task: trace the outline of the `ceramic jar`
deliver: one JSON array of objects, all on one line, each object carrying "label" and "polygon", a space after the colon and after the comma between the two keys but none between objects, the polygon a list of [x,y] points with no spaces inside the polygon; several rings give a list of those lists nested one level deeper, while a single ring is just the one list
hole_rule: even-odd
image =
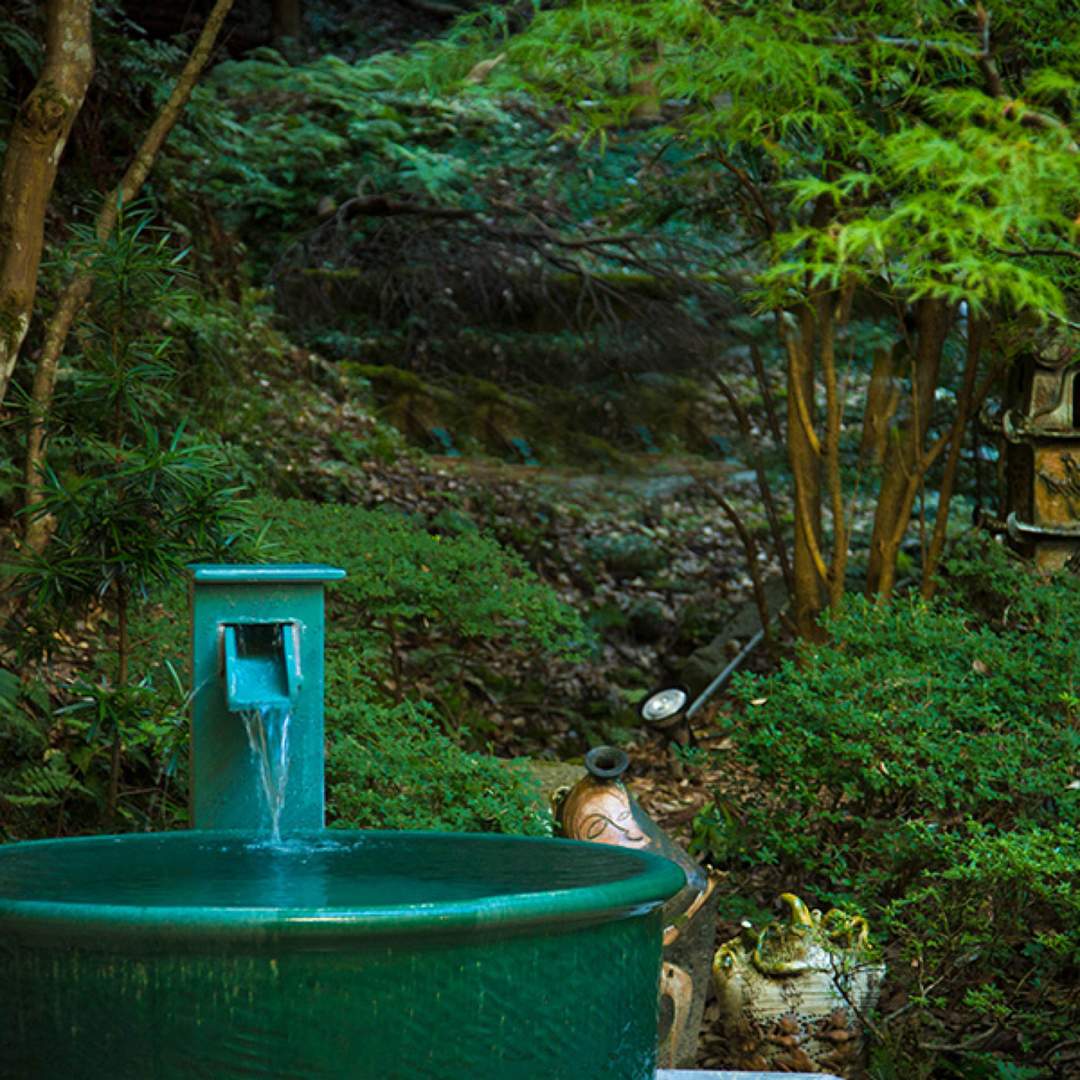
[{"label": "ceramic jar", "polygon": [[710,978],[709,963],[715,937],[716,913],[719,896],[705,869],[676,844],[642,808],[621,779],[629,763],[626,753],[618,748],[603,746],[592,749],[585,757],[586,774],[573,787],[555,792],[553,808],[559,833],[565,837],[654,852],[674,861],[686,874],[686,886],[664,906],[663,963],[660,983],[659,1063],[662,1068],[687,1067],[694,1064]]},{"label": "ceramic jar", "polygon": [[834,909],[822,915],[790,893],[780,897],[786,915],[757,931],[747,923],[741,935],[718,949],[713,964],[713,977],[728,1045],[730,1067],[766,1071],[830,1072],[851,1080],[862,1075],[865,1045],[861,1017],[876,1004],[886,969],[871,949],[866,920]]}]

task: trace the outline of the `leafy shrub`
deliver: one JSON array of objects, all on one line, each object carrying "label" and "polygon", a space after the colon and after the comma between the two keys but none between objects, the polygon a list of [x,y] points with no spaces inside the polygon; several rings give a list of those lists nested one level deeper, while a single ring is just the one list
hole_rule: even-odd
[{"label": "leafy shrub", "polygon": [[537,786],[526,771],[488,756],[466,753],[437,729],[429,707],[410,703],[389,707],[363,702],[329,705],[327,713],[329,736],[328,767],[328,811],[332,824],[340,827],[482,831],[550,835],[550,819],[537,796]]},{"label": "leafy shrub", "polygon": [[513,553],[501,548],[496,541],[476,531],[435,533],[398,512],[341,505],[317,505],[294,500],[258,500],[256,512],[268,525],[268,537],[285,557],[328,563],[345,568],[349,575],[328,593],[333,627],[327,649],[336,673],[328,674],[333,693],[351,696],[349,671],[367,671],[379,681],[383,692],[396,700],[423,695],[407,693],[407,663],[410,653],[419,655],[423,669],[413,672],[431,687],[442,681],[460,682],[467,674],[483,675],[479,649],[497,642],[501,648],[525,654],[575,655],[588,637],[580,618]]},{"label": "leafy shrub", "polygon": [[[330,588],[326,664],[326,703],[331,742],[331,802],[344,821],[396,827],[542,829],[521,778],[490,759],[470,756],[433,728],[436,713],[418,702],[428,692],[441,702],[464,702],[469,695],[453,692],[474,667],[483,676],[483,657],[495,646],[533,656],[573,652],[587,636],[579,618],[515,556],[448,515],[439,534],[395,512],[262,499],[254,501],[253,516],[265,524],[263,542],[277,560],[320,561],[344,566],[351,576]],[[114,658],[102,647],[82,675],[54,688],[58,708],[45,691],[31,703],[12,676],[0,684],[0,804],[12,838],[80,830],[95,822],[108,801],[113,769],[109,734],[123,733],[120,773],[141,795],[117,801],[118,826],[160,827],[184,821],[186,690],[176,673],[186,670],[188,649],[183,570],[162,564],[161,584],[131,610],[126,684],[117,685]],[[39,589],[52,588],[59,603],[75,586],[44,562]],[[398,768],[407,774],[400,784],[423,794],[410,812],[390,795]],[[440,720],[455,737],[465,738],[460,716],[441,709]],[[333,785],[340,781],[348,795],[333,796]]]},{"label": "leafy shrub", "polygon": [[1050,1067],[1068,1071],[1069,1037],[1080,1017],[1077,981],[1080,970],[1080,785],[1075,781],[1080,744],[1074,676],[1080,656],[1080,579],[1068,574],[1040,580],[993,544],[967,547],[948,563],[940,599],[930,604],[910,597],[880,605],[852,596],[828,623],[829,641],[803,647],[798,658],[767,678],[742,678],[737,687],[745,708],[734,722],[734,755],[758,777],[759,802],[739,807],[719,799],[695,821],[695,843],[717,857],[761,867],[772,863],[775,879],[823,899],[855,901],[890,938],[892,1011],[876,1024],[880,1042],[875,1077],[1037,1076]]},{"label": "leafy shrub", "polygon": [[4,811],[1,835],[5,839],[34,839],[98,828],[110,795],[111,749],[104,736],[115,728],[123,733],[120,766],[125,782],[116,805],[117,820],[110,827],[143,830],[175,827],[187,821],[186,749],[188,736],[187,695],[174,664],[164,661],[161,670],[120,687],[112,685],[99,669],[95,678],[78,678],[61,687],[68,704],[51,709],[47,693],[36,702],[40,711],[31,719],[18,708],[5,717],[0,709],[0,725],[8,724],[7,737],[0,736],[0,810]]},{"label": "leafy shrub", "polygon": [[[1028,1045],[1051,1046],[1069,1034],[1080,1015],[1076,992],[1080,966],[1080,836],[1073,826],[1019,828],[1006,832],[972,822],[952,833],[911,826],[922,833],[926,864],[908,889],[884,909],[881,925],[893,938],[899,980],[907,983],[908,997],[923,1005],[925,1012],[910,1013],[894,1035],[910,1043],[933,1035],[942,1028],[939,1016],[960,1013],[969,1032],[985,1031],[989,1026],[1019,1032]],[[1051,1053],[1045,1063],[1062,1068],[1065,1060]]]},{"label": "leafy shrub", "polygon": [[[257,507],[281,556],[345,567],[349,576],[328,590],[328,635],[326,661],[326,712],[329,737],[328,796],[331,815],[339,824],[366,827],[545,832],[549,828],[527,777],[492,758],[464,752],[453,739],[463,740],[462,717],[448,715],[443,703],[461,700],[453,693],[467,673],[484,674],[483,655],[494,646],[521,656],[516,666],[526,668],[532,655],[572,655],[587,637],[582,621],[515,555],[450,514],[440,520],[440,533],[398,512],[285,500],[258,500]],[[420,700],[428,692],[441,703],[438,710]],[[439,732],[440,723],[454,738]]]},{"label": "leafy shrub", "polygon": [[[1031,624],[1022,634],[976,625],[956,607],[907,599],[884,605],[851,596],[842,613],[828,619],[829,643],[807,649],[770,679],[742,679],[737,688],[747,707],[737,735],[738,753],[749,761],[770,797],[769,805],[748,808],[747,821],[753,838],[753,857],[825,874],[840,889],[852,886],[865,863],[883,860],[902,877],[905,851],[895,829],[900,820],[927,820],[948,828],[968,816],[1006,828],[1023,821],[1077,820],[1078,792],[1067,790],[1080,742],[1068,704],[1063,699],[1080,656],[1080,639],[1070,635],[1071,622]],[[1072,582],[1055,587],[1078,595]],[[802,818],[806,825],[792,830],[790,821]]]},{"label": "leafy shrub", "polygon": [[[0,811],[0,840],[12,840],[49,834],[54,823],[51,814],[71,795],[88,794],[74,775],[63,753],[49,746],[48,729],[43,709],[39,712],[21,707],[32,704],[18,677],[11,672],[0,669]],[[51,815],[48,824],[41,828],[46,814]],[[38,703],[47,706],[47,700]]]}]

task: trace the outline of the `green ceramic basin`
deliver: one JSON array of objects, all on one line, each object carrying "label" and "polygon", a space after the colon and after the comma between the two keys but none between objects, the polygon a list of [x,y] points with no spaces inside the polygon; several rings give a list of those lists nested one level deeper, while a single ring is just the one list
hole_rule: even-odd
[{"label": "green ceramic basin", "polygon": [[41,842],[0,847],[0,1077],[158,1078],[441,1078],[643,1080],[654,1075],[661,903],[683,887],[683,871],[657,856],[603,845],[482,835],[330,831],[291,837],[277,847],[238,833],[196,831]]}]

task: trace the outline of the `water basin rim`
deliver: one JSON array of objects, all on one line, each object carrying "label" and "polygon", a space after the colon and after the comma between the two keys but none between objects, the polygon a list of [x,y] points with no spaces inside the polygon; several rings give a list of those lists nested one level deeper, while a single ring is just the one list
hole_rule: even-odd
[{"label": "water basin rim", "polygon": [[187,565],[192,574],[194,581],[200,584],[263,584],[316,583],[340,580],[347,576],[344,569],[324,564],[305,563],[229,564],[195,563]]},{"label": "water basin rim", "polygon": [[[553,838],[509,837],[504,835],[340,830],[332,829],[317,833],[290,834],[288,840],[400,839],[442,842],[446,837],[472,845],[493,842],[586,849],[637,862],[642,870],[626,879],[544,891],[487,895],[478,898],[409,904],[322,908],[300,907],[249,907],[112,904],[98,902],[16,899],[0,895],[0,936],[11,934],[39,939],[60,933],[69,942],[73,929],[83,941],[140,938],[174,942],[220,939],[259,942],[286,939],[321,944],[341,938],[515,930],[543,924],[570,926],[637,916],[656,908],[685,885],[685,874],[677,864],[651,853]],[[176,832],[105,835],[0,845],[0,861],[9,852],[27,853],[30,849],[71,850],[118,841],[129,847],[145,842],[186,843],[250,840],[254,834],[238,831],[185,830]]]},{"label": "water basin rim", "polygon": [[556,913],[550,904],[526,914],[523,904],[500,920],[493,904],[487,907],[482,917],[469,911],[435,913],[398,909],[380,913],[367,910],[339,911],[327,916],[318,910],[294,911],[287,916],[274,909],[229,909],[227,918],[217,918],[222,909],[198,910],[162,907],[154,909],[158,918],[132,917],[133,908],[73,904],[67,905],[26,902],[18,912],[9,912],[0,904],[1,935],[12,944],[17,940],[66,948],[78,944],[121,951],[144,950],[146,946],[180,948],[185,944],[197,948],[223,942],[260,948],[288,943],[289,949],[310,948],[324,949],[339,944],[378,940],[478,936],[494,937],[546,927],[555,932],[646,915],[660,906],[659,902],[574,913]]}]

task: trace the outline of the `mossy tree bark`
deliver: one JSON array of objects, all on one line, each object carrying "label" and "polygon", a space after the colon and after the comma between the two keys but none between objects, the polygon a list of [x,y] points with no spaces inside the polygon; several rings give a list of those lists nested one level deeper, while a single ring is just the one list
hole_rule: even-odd
[{"label": "mossy tree bark", "polygon": [[47,4],[45,57],[38,81],[16,115],[9,136],[0,179],[0,403],[4,398],[31,320],[43,243],[45,214],[62,154],[82,103],[93,72],[91,0],[52,0]]},{"label": "mossy tree bark", "polygon": [[[33,382],[31,426],[28,434],[25,469],[26,509],[25,543],[37,552],[44,548],[48,535],[45,522],[32,511],[42,502],[41,475],[45,459],[46,420],[51,406],[58,364],[72,325],[90,294],[93,278],[88,268],[82,267],[69,281],[45,330],[45,341]],[[180,116],[201,73],[211,57],[216,40],[234,0],[217,0],[195,46],[168,99],[151,125],[119,184],[108,194],[96,220],[96,235],[102,240],[109,236],[115,226],[120,206],[129,203],[137,197],[164,143]]]}]

